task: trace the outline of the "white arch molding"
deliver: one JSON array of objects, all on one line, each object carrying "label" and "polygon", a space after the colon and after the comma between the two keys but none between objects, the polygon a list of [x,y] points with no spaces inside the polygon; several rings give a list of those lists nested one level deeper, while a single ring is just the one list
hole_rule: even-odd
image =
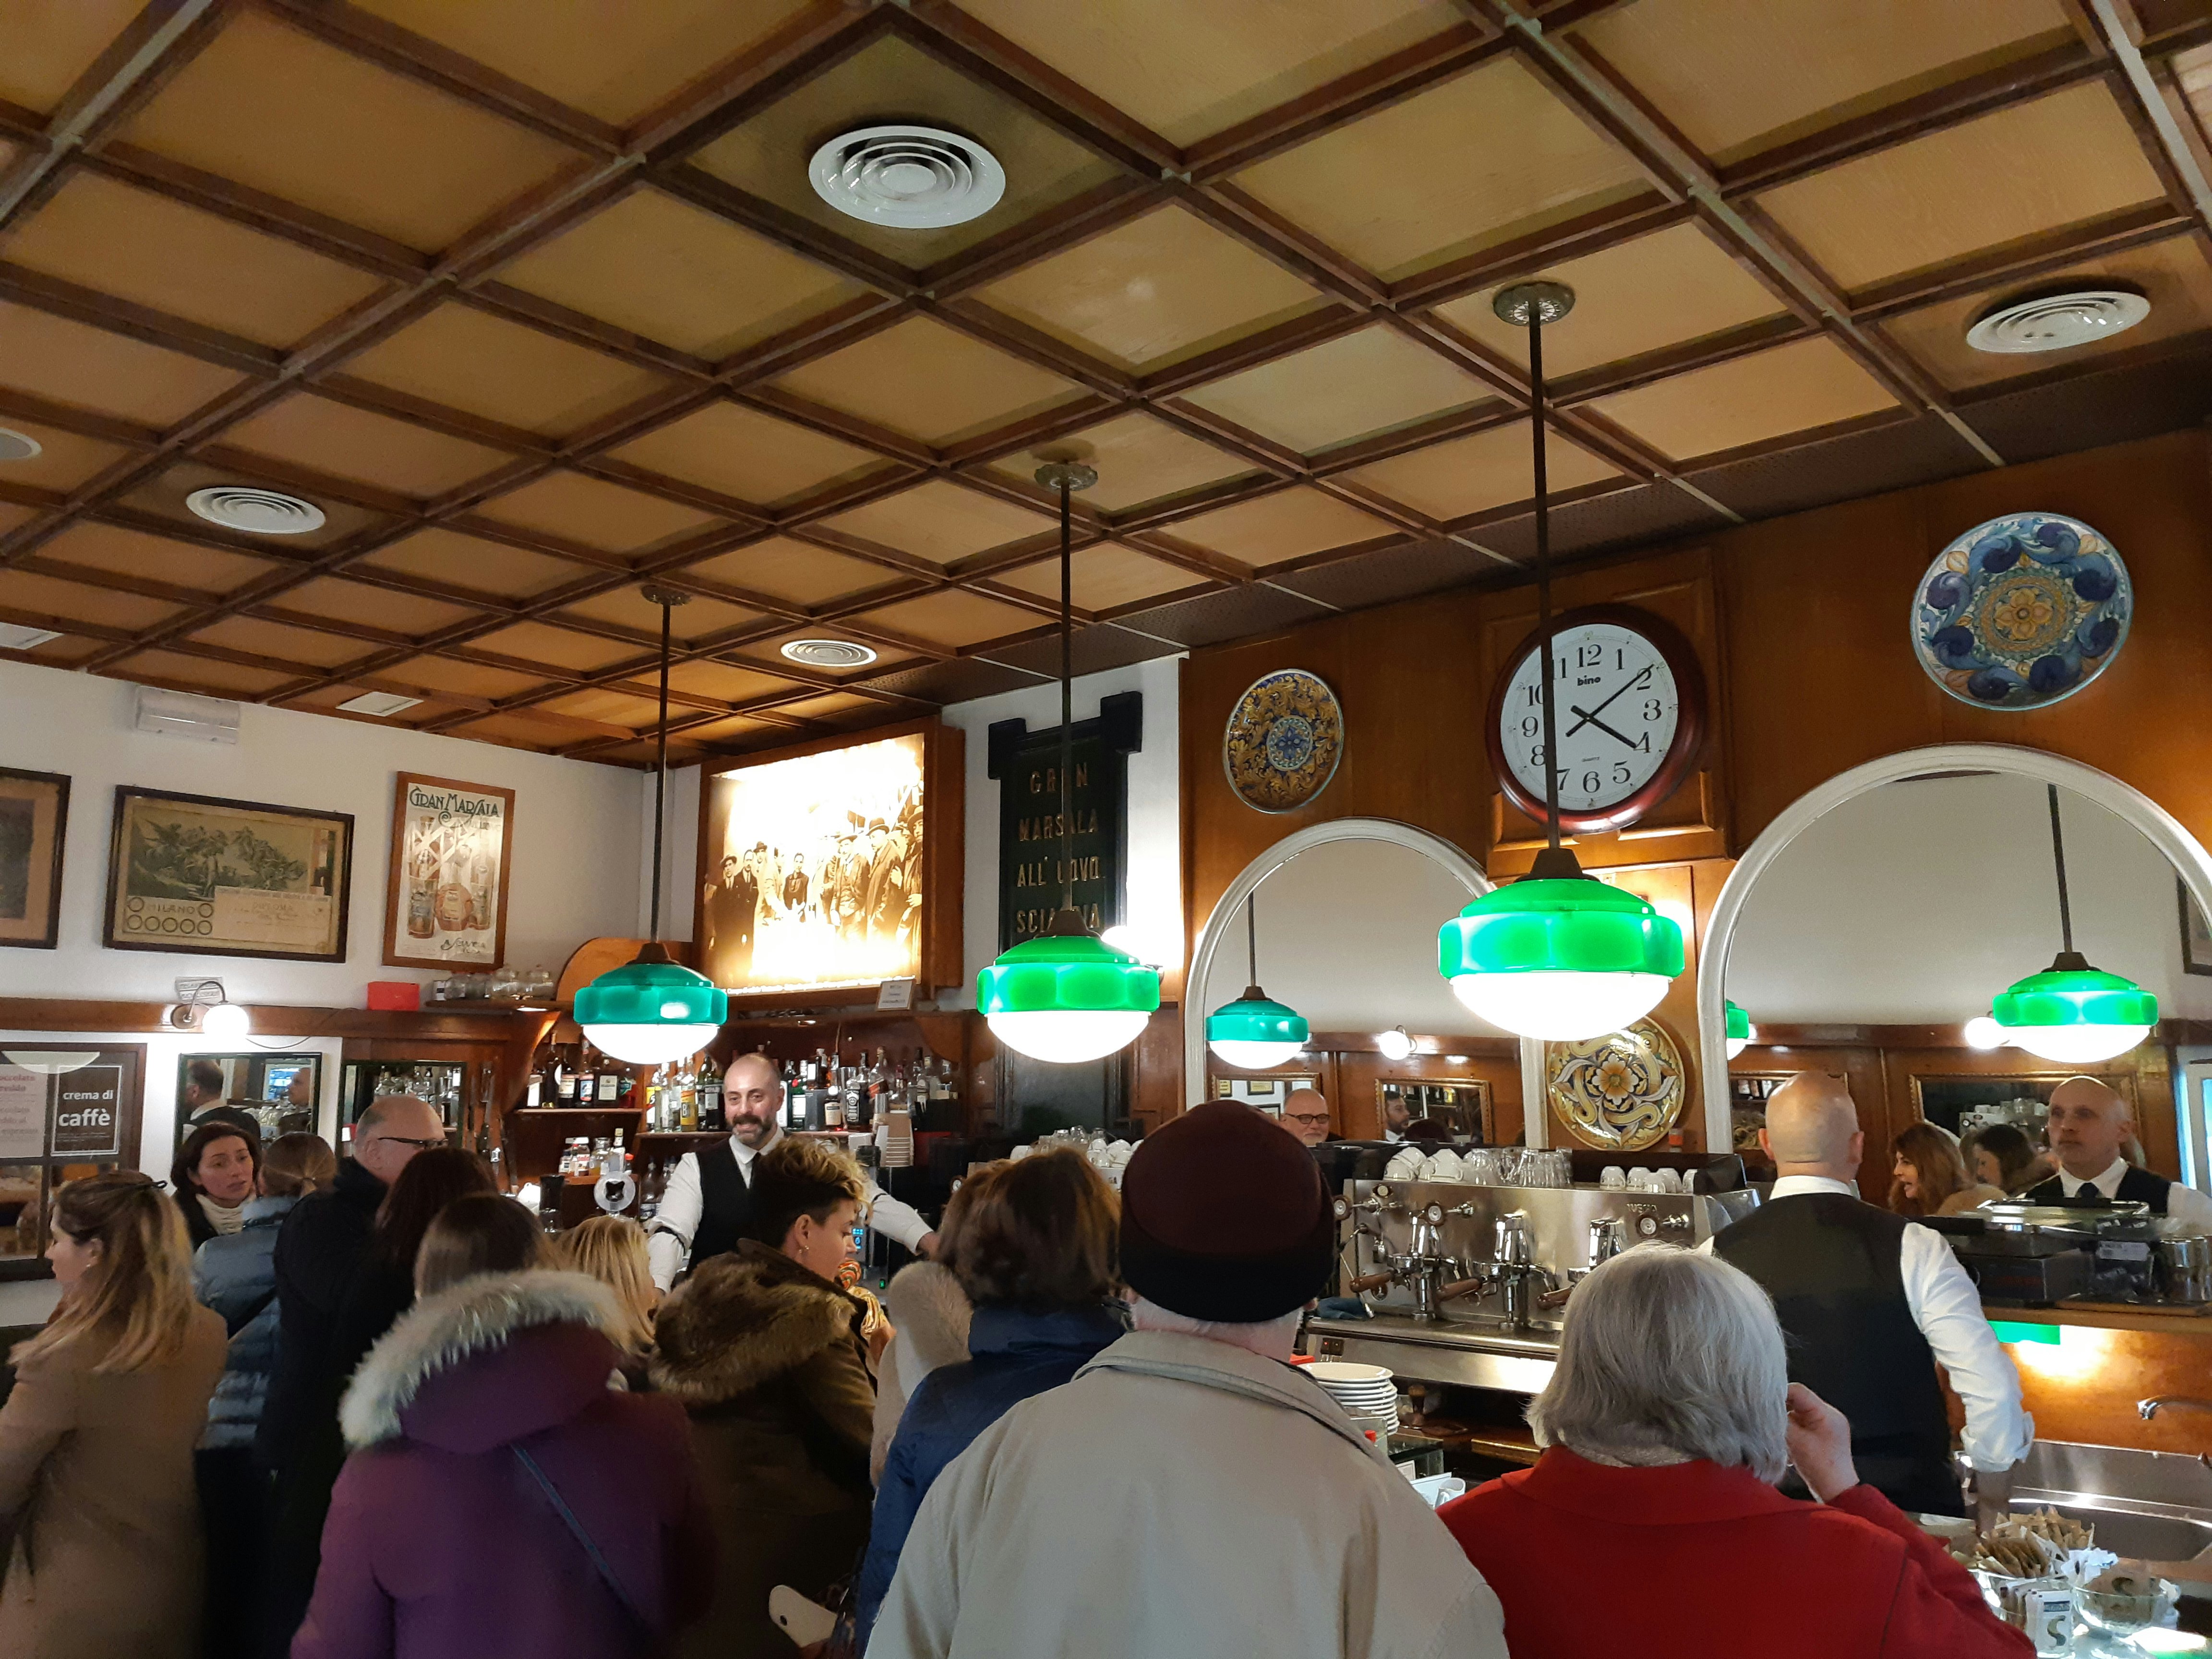
[{"label": "white arch molding", "polygon": [[1727,1147],[1732,1144],[1732,1121],[1725,1049],[1725,989],[1728,957],[1736,922],[1759,877],[1814,822],[1839,805],[1883,785],[1945,772],[1999,773],[2054,785],[2098,803],[2139,830],[2166,856],[2205,915],[2212,915],[2212,855],[2178,820],[2136,787],[2093,766],[2022,744],[1933,744],[1902,750],[1845,771],[1801,796],[1771,822],[1739,860],[1717,896],[1699,952],[1698,1036],[1707,1147]]},{"label": "white arch molding", "polygon": [[[1438,836],[1395,820],[1347,817],[1311,824],[1273,844],[1242,869],[1218,900],[1197,935],[1184,975],[1185,1094],[1202,1101],[1206,1067],[1206,1018],[1211,1010],[1194,1006],[1192,998],[1204,999],[1214,957],[1225,934],[1234,932],[1246,899],[1270,875],[1308,849],[1339,842],[1377,842],[1401,847],[1421,854],[1444,869],[1466,888],[1471,898],[1492,890],[1495,884],[1459,847]],[[1524,1091],[1540,1068],[1540,1059],[1531,1060],[1532,1043],[1523,1041],[1521,1051]],[[1530,1145],[1541,1145],[1541,1114],[1530,1129]]]}]

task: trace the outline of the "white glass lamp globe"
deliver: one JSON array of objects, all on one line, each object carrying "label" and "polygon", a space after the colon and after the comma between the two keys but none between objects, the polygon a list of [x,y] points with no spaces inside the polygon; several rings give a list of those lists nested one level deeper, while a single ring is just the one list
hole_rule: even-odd
[{"label": "white glass lamp globe", "polygon": [[720,1029],[718,1024],[607,1024],[584,1026],[584,1035],[597,1048],[617,1060],[633,1065],[656,1066],[690,1056],[710,1042]]},{"label": "white glass lamp globe", "polygon": [[1414,1045],[1410,1035],[1401,1026],[1377,1034],[1376,1040],[1377,1048],[1382,1054],[1393,1060],[1402,1060],[1413,1054]]},{"label": "white glass lamp globe", "polygon": [[1580,1042],[1626,1028],[1653,1010],[1664,996],[1672,979],[1662,974],[1626,972],[1583,972],[1547,969],[1516,973],[1464,974],[1449,981],[1455,995],[1478,1017],[1515,1035],[1554,1042]]},{"label": "white glass lamp globe", "polygon": [[2112,1059],[2134,1048],[2148,1036],[2153,1028],[2148,1024],[2111,1025],[2106,1024],[2010,1027],[2006,1033],[2014,1045],[2045,1059],[2064,1064],[2081,1064]]},{"label": "white glass lamp globe", "polygon": [[2009,1034],[1991,1017],[1984,1015],[1972,1018],[1965,1023],[1962,1032],[1964,1041],[1969,1047],[1982,1050],[1991,1050],[2002,1046],[2009,1040]]},{"label": "white glass lamp globe", "polygon": [[1304,1051],[1304,1045],[1298,1042],[1224,1039],[1210,1042],[1210,1051],[1226,1064],[1241,1069],[1264,1070],[1285,1063]]},{"label": "white glass lamp globe", "polygon": [[250,1019],[244,1008],[226,1001],[208,1007],[201,1018],[201,1030],[204,1038],[227,1042],[243,1040],[251,1030]]},{"label": "white glass lamp globe", "polygon": [[1151,1018],[1148,1012],[1134,1011],[1042,1010],[1028,1012],[1003,1012],[988,1014],[986,1023],[994,1036],[1007,1047],[1030,1058],[1052,1063],[1070,1064],[1103,1058],[1126,1047],[1139,1036]]},{"label": "white glass lamp globe", "polygon": [[1747,1036],[1727,1039],[1725,1046],[1726,1057],[1731,1060],[1739,1056],[1749,1044],[1756,1034],[1755,1025]]}]

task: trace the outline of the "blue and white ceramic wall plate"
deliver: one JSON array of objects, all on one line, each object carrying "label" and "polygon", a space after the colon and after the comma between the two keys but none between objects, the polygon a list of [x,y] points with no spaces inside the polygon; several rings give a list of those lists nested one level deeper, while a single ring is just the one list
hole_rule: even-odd
[{"label": "blue and white ceramic wall plate", "polygon": [[2069,696],[2095,679],[2118,655],[2128,635],[2133,595],[2124,562],[2109,543],[2087,523],[2061,515],[2031,512],[1990,520],[1954,540],[1929,567],[1915,596],[1911,622],[1914,651],[1929,676],[1956,699],[1981,707],[2021,711],[2045,707]]},{"label": "blue and white ceramic wall plate", "polygon": [[1223,759],[1229,786],[1247,805],[1267,812],[1291,811],[1313,799],[1332,780],[1343,750],[1343,718],[1334,693],[1319,678],[1304,670],[1283,670],[1261,678],[1242,695],[1231,714],[1224,736]]}]

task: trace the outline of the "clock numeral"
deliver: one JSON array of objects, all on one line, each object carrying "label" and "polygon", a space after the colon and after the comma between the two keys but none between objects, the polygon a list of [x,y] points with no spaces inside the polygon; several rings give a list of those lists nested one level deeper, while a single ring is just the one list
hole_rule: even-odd
[{"label": "clock numeral", "polygon": [[1528,765],[1531,767],[1541,767],[1545,763],[1545,752],[1541,744],[1531,746]]},{"label": "clock numeral", "polygon": [[1580,668],[1595,667],[1601,664],[1602,650],[1601,646],[1594,644],[1584,644],[1577,648],[1577,665]]},{"label": "clock numeral", "polygon": [[1540,685],[1536,684],[1532,684],[1526,689],[1526,702],[1530,708],[1540,707]]},{"label": "clock numeral", "polygon": [[1630,782],[1632,777],[1632,769],[1624,762],[1615,762],[1613,766],[1613,782],[1616,785],[1625,785]]},{"label": "clock numeral", "polygon": [[1647,754],[1650,752],[1650,733],[1646,732],[1640,735],[1635,746],[1638,752]]},{"label": "clock numeral", "polygon": [[1644,708],[1644,719],[1648,722],[1656,721],[1662,717],[1662,707],[1661,701],[1656,697],[1645,699]]},{"label": "clock numeral", "polygon": [[1583,774],[1582,785],[1583,792],[1589,795],[1595,795],[1601,787],[1601,781],[1599,774],[1595,771],[1589,771]]},{"label": "clock numeral", "polygon": [[1525,738],[1535,736],[1540,727],[1540,720],[1535,716],[1523,716],[1519,724],[1520,735]]}]

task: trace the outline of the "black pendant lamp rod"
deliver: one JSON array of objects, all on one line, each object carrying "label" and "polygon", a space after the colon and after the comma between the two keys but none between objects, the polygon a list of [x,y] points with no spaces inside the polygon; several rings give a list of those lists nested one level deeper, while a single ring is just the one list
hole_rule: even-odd
[{"label": "black pendant lamp rod", "polygon": [[1539,878],[1572,878],[1582,873],[1572,853],[1562,847],[1559,800],[1553,653],[1554,633],[1551,599],[1545,383],[1542,354],[1542,326],[1564,318],[1574,306],[1574,291],[1562,283],[1532,281],[1503,289],[1493,300],[1493,311],[1504,322],[1527,329],[1531,384],[1530,401],[1541,682],[1540,702],[1546,772],[1545,785],[1547,846],[1536,858],[1530,873]]},{"label": "black pendant lamp rod", "polygon": [[2075,953],[2070,921],[2070,902],[2063,840],[2058,787],[2055,783],[2047,787],[2063,945],[2062,954],[2054,969],[2087,968],[2087,963]]},{"label": "black pendant lamp rod", "polygon": [[669,687],[672,633],[672,608],[689,603],[689,594],[653,585],[641,589],[642,597],[662,608],[657,732],[657,763],[650,910],[650,940],[637,960],[668,960],[660,943],[665,811],[667,781],[667,745],[669,715]]},{"label": "black pendant lamp rod", "polygon": [[1091,488],[1097,481],[1097,470],[1078,461],[1051,461],[1039,467],[1034,475],[1039,485],[1058,491],[1060,511],[1060,749],[1059,767],[1063,904],[1048,932],[1055,935],[1083,933],[1090,931],[1076,905],[1073,807],[1072,588],[1072,491]]}]

